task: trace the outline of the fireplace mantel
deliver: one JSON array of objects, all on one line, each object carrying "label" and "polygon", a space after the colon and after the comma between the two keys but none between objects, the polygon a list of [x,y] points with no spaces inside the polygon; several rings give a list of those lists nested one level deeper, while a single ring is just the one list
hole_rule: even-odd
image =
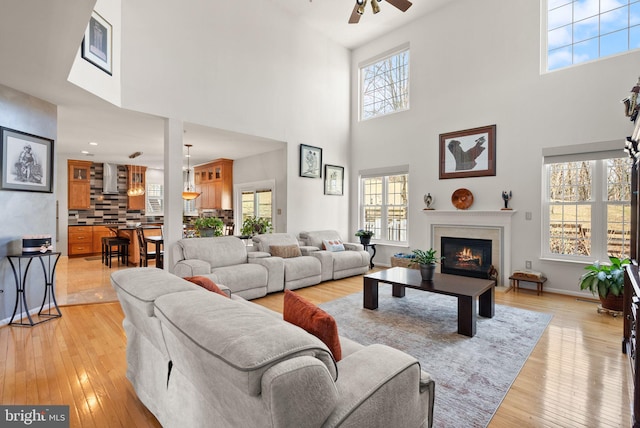
[{"label": "fireplace mantel", "polygon": [[423,210],[429,225],[428,229],[430,234],[429,241],[434,249],[440,250],[440,243],[435,241],[435,237],[448,228],[455,227],[455,233],[451,233],[450,237],[458,235],[462,237],[483,233],[484,229],[488,234],[494,233],[495,244],[499,245],[500,263],[497,264],[501,280],[498,282],[503,286],[508,285],[508,280],[511,270],[511,232],[513,215],[518,211],[514,210]]}]

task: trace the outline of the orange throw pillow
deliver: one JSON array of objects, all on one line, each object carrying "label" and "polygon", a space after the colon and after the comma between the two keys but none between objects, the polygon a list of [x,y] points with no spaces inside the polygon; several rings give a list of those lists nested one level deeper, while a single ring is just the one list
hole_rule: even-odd
[{"label": "orange throw pillow", "polygon": [[194,276],[192,277],[188,277],[182,278],[188,281],[198,285],[212,292],[214,292],[228,298],[230,297],[224,292],[210,279],[206,277],[202,276]]},{"label": "orange throw pillow", "polygon": [[341,360],[341,347],[338,334],[337,324],[332,316],[297,294],[289,290],[285,290],[283,316],[284,320],[300,327],[317,337],[325,343],[331,351],[336,362]]}]

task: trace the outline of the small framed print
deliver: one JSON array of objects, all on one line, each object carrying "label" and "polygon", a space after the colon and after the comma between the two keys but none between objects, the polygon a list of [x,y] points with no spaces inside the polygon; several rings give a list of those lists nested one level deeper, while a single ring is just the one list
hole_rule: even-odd
[{"label": "small framed print", "polygon": [[448,133],[440,134],[439,179],[468,177],[491,176],[496,176],[496,125],[482,127]]},{"label": "small framed print", "polygon": [[344,187],[344,167],[332,165],[325,165],[324,195],[343,195]]},{"label": "small framed print", "polygon": [[1,160],[0,167],[1,172],[0,189],[5,190],[10,190],[52,193],[54,140],[41,137],[8,128],[0,127],[1,147],[0,156]]},{"label": "small framed print", "polygon": [[101,69],[112,76],[112,26],[101,16],[97,12],[93,11],[81,46],[81,54],[84,59]]},{"label": "small framed print", "polygon": [[300,144],[300,171],[299,173],[300,177],[317,178],[321,178],[322,154],[322,148]]}]

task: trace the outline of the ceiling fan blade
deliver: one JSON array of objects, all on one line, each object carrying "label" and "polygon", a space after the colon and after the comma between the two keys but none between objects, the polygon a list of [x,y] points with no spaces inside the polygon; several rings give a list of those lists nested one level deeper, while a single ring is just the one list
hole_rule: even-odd
[{"label": "ceiling fan blade", "polygon": [[359,6],[360,5],[356,2],[354,6],[353,10],[348,22],[350,24],[356,24],[358,23],[361,16],[357,11]]},{"label": "ceiling fan blade", "polygon": [[389,3],[403,12],[405,12],[408,8],[412,6],[411,2],[407,0],[385,0]]}]

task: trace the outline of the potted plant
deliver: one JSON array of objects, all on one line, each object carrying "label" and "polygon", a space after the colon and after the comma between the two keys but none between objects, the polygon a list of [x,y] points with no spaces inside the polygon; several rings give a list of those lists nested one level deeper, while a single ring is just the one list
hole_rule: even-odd
[{"label": "potted plant", "polygon": [[440,257],[436,255],[436,251],[432,248],[428,250],[423,250],[417,249],[412,251],[414,255],[411,265],[416,264],[420,264],[420,270],[423,281],[429,281],[433,280],[433,276],[435,271],[436,264],[440,262],[445,257]]},{"label": "potted plant", "polygon": [[359,229],[355,234],[356,237],[357,235],[360,239],[360,243],[364,245],[368,245],[370,242],[371,238],[374,234],[374,232],[369,230]]},{"label": "potted plant", "polygon": [[224,223],[220,218],[214,217],[200,217],[195,220],[193,224],[195,229],[198,230],[200,237],[206,237],[223,236],[223,231]]},{"label": "potted plant", "polygon": [[244,219],[241,231],[241,235],[247,236],[251,236],[259,234],[271,233],[272,229],[272,223],[267,218],[257,217],[249,217]]},{"label": "potted plant", "polygon": [[623,311],[624,266],[630,263],[629,259],[620,259],[609,255],[610,264],[602,264],[598,261],[584,268],[588,271],[582,275],[580,279],[580,290],[590,290],[594,295],[598,295],[601,302],[602,308],[614,311]]}]

